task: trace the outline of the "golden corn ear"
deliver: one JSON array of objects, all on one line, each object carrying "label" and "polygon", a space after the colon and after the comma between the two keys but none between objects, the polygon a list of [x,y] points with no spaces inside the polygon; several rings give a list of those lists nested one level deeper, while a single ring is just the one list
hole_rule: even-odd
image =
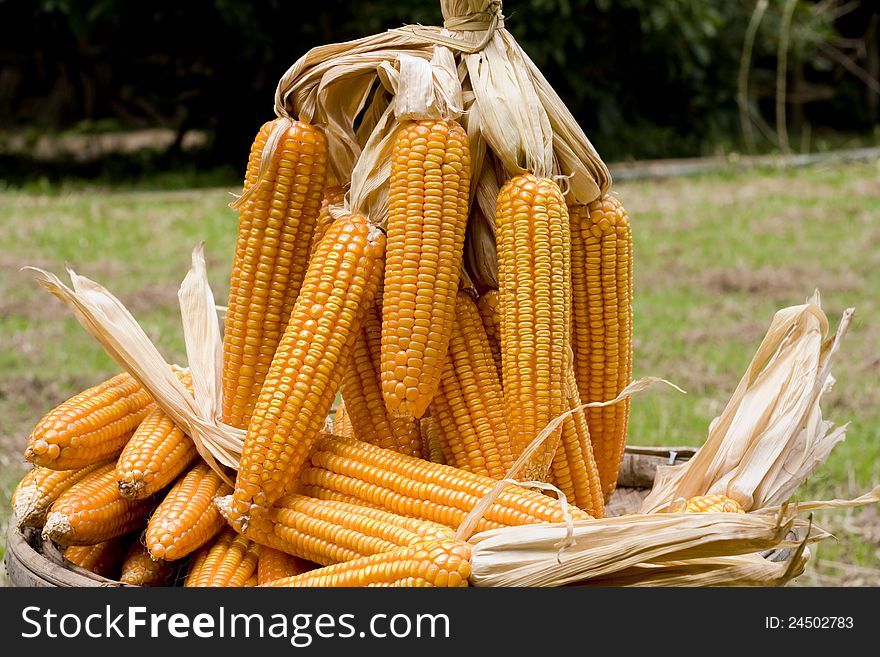
[{"label": "golden corn ear", "polygon": [[[566,409],[565,378],[570,365],[571,305],[571,248],[567,210],[559,186],[551,179],[539,179],[531,174],[520,174],[507,182],[499,192],[496,213],[496,231],[501,319],[502,375],[506,413],[514,459],[518,458],[544,427]],[[558,427],[542,444],[515,476],[524,479],[545,480],[562,436]]]},{"label": "golden corn ear", "polygon": [[346,406],[343,400],[337,408],[334,416],[333,425],[333,433],[345,437],[354,437],[354,432],[350,418],[347,412]]},{"label": "golden corn ear", "polygon": [[122,373],[69,399],[51,411],[40,420],[28,439],[24,458],[36,465],[58,470],[76,469],[114,458],[121,452],[134,430],[152,408],[153,400],[149,393],[133,378],[127,373]]},{"label": "golden corn ear", "polygon": [[140,534],[131,545],[122,564],[119,580],[123,583],[136,586],[152,587],[173,586],[175,579],[178,565],[162,560],[154,560],[150,555],[146,547],[141,541]]},{"label": "golden corn ear", "polygon": [[371,308],[383,267],[384,236],[361,215],[346,215],[336,220],[328,230],[309,266],[303,286],[273,360],[244,440],[231,511],[232,517],[247,520],[251,507],[271,505],[299,475],[332,405],[350,357],[355,338],[365,315]]},{"label": "golden corn ear", "polygon": [[[585,403],[605,401],[616,397],[632,379],[633,285],[633,251],[632,232],[628,215],[615,196],[606,195],[586,206],[570,207],[572,241],[573,343],[576,376],[581,400]],[[629,398],[614,405],[586,410],[596,460],[606,501],[614,490],[625,445],[629,412]]]},{"label": "golden corn ear", "polygon": [[[183,471],[198,458],[198,453],[194,442],[173,421],[161,408],[156,407],[148,414],[137,428],[118,458],[116,469],[117,484],[122,495],[132,499],[148,497],[169,485]],[[192,393],[191,377],[187,376],[184,382]]]},{"label": "golden corn ear", "polygon": [[389,184],[387,231],[388,236],[386,276],[384,281],[381,374],[383,395],[387,408],[394,414],[419,418],[424,414],[438,386],[446,353],[460,271],[467,220],[470,180],[470,154],[467,134],[457,122],[449,120],[421,120],[403,126],[398,133],[394,147]]},{"label": "golden corn ear", "polygon": [[240,587],[251,585],[250,580],[256,573],[261,546],[238,534],[230,527],[226,527],[212,543],[201,548],[193,557],[184,583],[184,587]]},{"label": "golden corn ear", "polygon": [[43,540],[51,540],[61,545],[91,545],[129,533],[145,525],[148,515],[155,505],[151,499],[139,500],[130,500],[120,496],[115,478],[115,462],[110,462],[98,468],[60,495],[50,508],[42,533]]},{"label": "golden corn ear", "polygon": [[423,458],[435,463],[448,464],[444,452],[443,439],[440,433],[439,425],[431,415],[425,414],[419,421],[420,432],[423,448],[422,446]]},{"label": "golden corn ear", "polygon": [[[381,508],[403,516],[416,517],[456,529],[477,503],[497,482],[492,478],[396,453],[357,441],[324,434],[310,454],[310,466],[303,471],[300,490],[302,494],[321,499],[336,499]],[[489,508],[477,525],[477,531],[508,526],[564,521],[559,502],[539,492],[509,484]],[[570,508],[573,519],[590,519],[590,515],[582,510]]]},{"label": "golden corn ear", "polygon": [[129,539],[125,537],[117,537],[94,545],[80,546],[68,546],[63,553],[64,559],[71,563],[97,575],[110,579],[116,579],[119,574],[121,564],[125,557]]},{"label": "golden corn ear", "polygon": [[470,560],[473,548],[467,543],[452,539],[424,541],[411,546],[313,570],[303,574],[273,581],[269,586],[276,587],[351,587],[374,586],[401,587],[467,587],[471,571]]},{"label": "golden corn ear", "polygon": [[214,497],[231,494],[231,487],[205,462],[201,460],[175,483],[150,517],[145,534],[145,543],[152,558],[173,561],[184,557],[206,544],[224,528],[225,522],[213,503]]},{"label": "golden corn ear", "polygon": [[[562,427],[562,440],[551,465],[552,483],[564,493],[568,502],[599,518],[604,516],[604,498],[597,466],[593,455],[590,433],[583,410],[578,410],[564,420]],[[573,370],[570,368],[566,383],[567,397],[567,411],[581,406]]]},{"label": "golden corn ear", "polygon": [[[411,544],[430,538],[449,538],[454,534],[450,528],[427,521],[405,517],[379,509],[365,508],[356,504],[315,499],[297,494],[283,496],[274,506],[254,514],[246,527],[234,520],[230,521],[231,526],[244,536],[258,543],[320,565],[327,565],[345,561]],[[215,501],[222,514],[228,508],[229,498],[220,498]]]},{"label": "golden corn ear", "polygon": [[272,131],[289,122],[256,189],[240,208],[238,239],[236,243],[224,331],[223,380],[223,420],[229,424],[242,429],[247,427],[277,346],[286,326],[303,281],[309,258],[310,244],[325,185],[327,149],[324,133],[308,123],[279,118],[264,125],[253,142],[244,186],[250,187],[258,183],[263,149]]},{"label": "golden corn ear", "polygon": [[713,495],[697,496],[693,497],[687,501],[684,512],[691,513],[716,513],[720,512],[737,513],[745,513],[745,511],[739,502],[722,494],[715,494]]},{"label": "golden corn ear", "polygon": [[339,186],[332,186],[325,190],[318,215],[316,219],[311,241],[310,252],[313,255],[318,245],[323,238],[334,219],[330,211],[331,205],[339,205],[343,203],[346,191],[345,187]]},{"label": "golden corn ear", "polygon": [[489,289],[479,296],[477,303],[494,361],[500,374],[502,366],[501,363],[500,329],[501,321],[500,308],[497,290]]},{"label": "golden corn ear", "polygon": [[382,322],[377,308],[377,312],[367,312],[354,344],[352,356],[344,375],[342,383],[342,393],[352,425],[352,435],[336,433],[345,437],[353,437],[368,443],[410,455],[420,457],[422,444],[416,419],[411,416],[394,414],[388,411],[384,403],[381,384],[381,356]]},{"label": "golden corn ear", "polygon": [[73,485],[80,481],[103,464],[99,463],[72,470],[53,470],[39,466],[35,466],[23,476],[14,492],[12,499],[12,505],[14,521],[19,529],[26,527],[43,528],[50,507],[61,494]]},{"label": "golden corn ear", "polygon": [[443,437],[442,443],[451,454],[447,461],[462,469],[497,479],[503,479],[513,462],[504,412],[504,403],[501,385],[477,305],[467,292],[459,291],[455,301],[455,320],[451,328],[450,342],[440,384],[432,402],[432,416],[439,426]]},{"label": "golden corn ear", "polygon": [[315,565],[281,551],[263,546],[258,560],[257,585],[264,586],[276,580],[301,574],[313,569]]}]

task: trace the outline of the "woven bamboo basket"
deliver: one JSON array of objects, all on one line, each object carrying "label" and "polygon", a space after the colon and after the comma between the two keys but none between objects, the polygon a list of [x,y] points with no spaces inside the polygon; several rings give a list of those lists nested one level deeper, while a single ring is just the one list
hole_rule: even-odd
[{"label": "woven bamboo basket", "polygon": [[[61,551],[52,542],[42,542],[39,530],[26,529],[22,533],[11,523],[7,532],[7,546],[5,562],[9,587],[113,587],[128,586],[120,582],[97,575],[72,564],[63,559]],[[662,465],[680,464],[692,457],[696,451],[694,447],[655,447],[629,446],[626,450],[619,474],[617,488],[609,504],[607,511],[608,515],[616,516],[636,512],[640,504],[652,487],[657,468]]]}]

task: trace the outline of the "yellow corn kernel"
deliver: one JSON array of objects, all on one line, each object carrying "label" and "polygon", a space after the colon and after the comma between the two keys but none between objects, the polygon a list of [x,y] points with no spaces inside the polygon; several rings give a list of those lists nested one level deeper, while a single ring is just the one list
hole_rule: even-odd
[{"label": "yellow corn kernel", "polygon": [[19,529],[26,527],[42,528],[51,506],[62,493],[104,464],[99,463],[72,470],[53,470],[39,466],[35,466],[25,474],[13,494],[12,503],[14,521]]},{"label": "yellow corn kernel", "polygon": [[[321,499],[337,499],[381,508],[400,515],[424,519],[456,529],[477,503],[497,482],[492,478],[386,450],[361,442],[324,434],[310,454],[310,465],[303,471],[299,493]],[[508,526],[564,521],[559,502],[539,492],[514,485],[507,485],[477,525],[477,531]],[[590,519],[591,515],[577,508],[569,508],[574,519]]]},{"label": "yellow corn kernel", "polygon": [[[573,344],[576,376],[581,400],[585,403],[606,401],[615,398],[632,379],[633,285],[633,251],[632,232],[628,215],[616,197],[607,194],[586,206],[571,206]],[[626,440],[629,411],[629,398],[611,406],[587,409],[586,413],[595,456],[606,501],[614,490]]]},{"label": "yellow corn kernel", "polygon": [[144,526],[150,513],[155,506],[153,499],[129,500],[120,495],[115,478],[115,462],[110,462],[100,467],[62,493],[50,508],[42,533],[43,540],[51,540],[61,545],[91,545],[124,535]]},{"label": "yellow corn kernel", "polygon": [[459,291],[455,301],[455,321],[451,329],[450,343],[439,387],[432,402],[432,416],[438,424],[443,438],[440,443],[450,454],[446,460],[461,469],[499,479],[504,477],[513,463],[507,427],[504,416],[504,404],[501,385],[477,305],[465,291]]},{"label": "yellow corn kernel", "polygon": [[181,559],[207,543],[223,529],[225,522],[213,502],[215,497],[229,494],[232,488],[223,481],[219,474],[210,468],[207,463],[200,461],[178,480],[166,495],[149,519],[145,535],[145,543],[153,558],[171,561]]},{"label": "yellow corn kernel", "polygon": [[276,580],[268,585],[274,587],[350,587],[373,586],[413,587],[431,586],[446,587],[467,587],[471,571],[470,562],[472,547],[467,543],[452,539],[424,541],[411,546],[313,570],[303,574]]},{"label": "yellow corn kernel", "polygon": [[244,440],[231,511],[232,517],[247,520],[251,507],[271,505],[297,479],[333,403],[352,352],[355,338],[365,315],[371,308],[384,262],[384,236],[362,216],[346,215],[336,220],[328,230],[309,266],[303,286],[271,365]]},{"label": "yellow corn kernel", "polygon": [[[285,131],[255,190],[240,207],[238,238],[234,257],[224,332],[223,381],[223,420],[229,424],[242,429],[247,427],[277,346],[281,338],[302,285],[309,258],[310,244],[325,185],[327,149],[325,136],[318,128],[301,121],[292,121]],[[248,164],[245,186],[257,185],[263,149],[271,133],[288,119],[276,119],[265,124],[255,139]]]},{"label": "yellow corn kernel", "polygon": [[[507,418],[514,459],[518,458],[549,422],[565,411],[566,402],[565,379],[571,363],[571,269],[568,213],[559,187],[553,180],[536,178],[533,174],[520,174],[507,182],[499,192],[496,213],[496,227],[501,325],[502,377]],[[561,438],[561,428],[556,428],[515,476],[524,479],[545,480]]]},{"label": "yellow corn kernel", "polygon": [[470,179],[470,154],[467,134],[457,122],[449,120],[422,120],[404,125],[398,133],[393,151],[389,184],[387,231],[388,239],[382,315],[381,376],[383,395],[387,407],[393,414],[421,417],[429,405],[439,383],[447,348],[460,272],[468,210]]},{"label": "yellow corn kernel", "polygon": [[75,469],[116,458],[130,438],[132,432],[152,408],[153,400],[149,393],[133,378],[127,373],[122,373],[69,399],[51,411],[41,419],[29,437],[24,458],[37,465],[57,470]]}]

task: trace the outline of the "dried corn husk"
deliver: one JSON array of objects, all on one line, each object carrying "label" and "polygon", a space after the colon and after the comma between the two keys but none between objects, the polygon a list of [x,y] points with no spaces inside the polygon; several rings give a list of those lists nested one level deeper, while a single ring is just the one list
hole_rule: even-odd
[{"label": "dried corn husk", "polygon": [[833,422],[823,421],[820,406],[821,397],[833,384],[830,367],[849,326],[854,310],[845,310],[835,334],[829,338],[829,323],[821,307],[820,295],[817,291],[805,304],[784,309],[777,312],[756,354],[722,414],[711,423],[707,440],[694,458],[683,465],[659,469],[653,489],[640,508],[643,513],[671,510],[695,495],[724,494],[739,502],[746,511],[781,503],[825,460],[833,447],[844,438],[846,426],[835,428]]}]

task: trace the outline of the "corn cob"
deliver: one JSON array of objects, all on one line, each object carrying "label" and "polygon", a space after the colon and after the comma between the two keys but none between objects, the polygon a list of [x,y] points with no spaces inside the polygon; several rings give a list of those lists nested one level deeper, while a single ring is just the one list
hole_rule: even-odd
[{"label": "corn cob", "polygon": [[[625,210],[614,196],[606,195],[587,206],[571,206],[573,344],[576,376],[581,400],[585,403],[614,399],[632,378],[633,284],[633,249],[631,225]],[[607,501],[615,487],[626,439],[629,410],[629,398],[611,406],[587,409],[587,420],[604,493]]]},{"label": "corn cob", "polygon": [[359,587],[363,586],[418,587],[432,586],[445,587],[467,587],[471,571],[470,562],[472,549],[469,544],[451,539],[426,541],[407,547],[313,570],[303,574],[277,580],[270,583],[270,587]]},{"label": "corn cob", "polygon": [[24,475],[14,492],[12,500],[13,515],[18,528],[31,527],[40,528],[44,525],[50,507],[63,492],[103,465],[99,463],[74,470],[52,470],[39,466],[35,466]]},{"label": "corn cob", "polygon": [[468,211],[470,176],[470,154],[467,134],[457,122],[444,120],[421,120],[401,127],[393,151],[389,188],[387,232],[388,236],[387,261],[382,316],[381,375],[383,395],[387,408],[394,414],[422,417],[438,386],[447,349],[455,296],[458,285]]},{"label": "corn cob", "polygon": [[[456,529],[468,513],[496,482],[491,478],[400,454],[364,443],[324,434],[310,455],[310,465],[302,472],[300,494],[321,499],[338,499],[379,507],[400,515],[424,519]],[[489,507],[477,525],[477,531],[507,526],[564,521],[559,502],[536,491],[509,484]],[[590,519],[590,515],[582,510],[570,508],[573,519]]]},{"label": "corn cob", "polygon": [[122,373],[69,399],[51,411],[40,420],[28,439],[24,458],[37,465],[57,470],[76,469],[114,458],[120,453],[134,430],[152,408],[153,399],[129,373]]},{"label": "corn cob", "polygon": [[334,220],[330,210],[331,205],[339,205],[343,203],[346,191],[345,187],[339,186],[334,186],[326,188],[317,218],[316,219],[310,247],[310,255],[314,254],[318,245],[325,235],[327,230],[332,224]]},{"label": "corn cob", "polygon": [[342,382],[342,394],[346,402],[346,408],[351,418],[353,437],[368,443],[420,458],[422,445],[416,418],[405,415],[396,415],[387,411],[383,398],[381,383],[381,355],[382,323],[378,308],[376,312],[368,312],[354,343],[353,353]]},{"label": "corn cob", "polygon": [[425,414],[419,421],[420,433],[423,447],[422,448],[423,458],[435,463],[447,464],[443,448],[443,441],[438,423],[431,415]]},{"label": "corn cob", "polygon": [[351,421],[346,408],[344,401],[337,407],[334,417],[333,424],[333,432],[334,434],[349,438],[354,437],[354,432]]},{"label": "corn cob", "polygon": [[278,579],[298,575],[313,569],[314,565],[281,551],[263,546],[261,550],[258,562],[257,577],[257,585],[262,586]]},{"label": "corn cob", "polygon": [[[565,411],[566,403],[565,379],[571,360],[570,240],[567,210],[558,185],[550,179],[539,179],[531,174],[521,174],[508,181],[499,192],[496,212],[502,360],[505,407],[514,459],[518,457],[550,421]],[[520,478],[542,480],[546,478],[561,438],[561,430],[557,427],[516,475]]]},{"label": "corn cob", "polygon": [[316,218],[319,212],[326,176],[326,142],[322,131],[302,121],[294,121],[286,128],[268,166],[264,166],[263,178],[258,181],[263,149],[271,133],[288,119],[276,119],[265,124],[254,140],[247,169],[246,187],[260,184],[240,208],[238,241],[236,245],[224,331],[223,382],[223,420],[229,424],[242,429],[247,427],[274,354],[302,285],[309,258],[309,249]]},{"label": "corn cob", "polygon": [[247,519],[252,506],[271,505],[298,476],[330,410],[352,351],[353,343],[365,315],[371,308],[383,267],[384,236],[362,216],[349,215],[338,218],[327,232],[310,264],[303,286],[263,387],[244,441],[231,512],[233,517]]},{"label": "corn cob", "polygon": [[493,358],[500,375],[502,369],[500,335],[501,316],[497,290],[491,289],[480,295],[477,302],[478,306]]},{"label": "corn cob", "polygon": [[230,494],[231,488],[204,461],[200,461],[177,481],[150,517],[145,534],[145,543],[153,559],[177,560],[193,552],[208,542],[224,528],[225,522],[213,503],[214,497]]},{"label": "corn cob", "polygon": [[713,494],[715,495],[697,496],[693,497],[688,500],[685,507],[684,512],[691,513],[716,513],[720,512],[737,513],[745,513],[745,511],[739,502],[722,494]]},{"label": "corn cob", "polygon": [[152,499],[138,500],[129,500],[120,496],[115,479],[115,462],[110,462],[98,468],[60,495],[50,508],[42,533],[43,540],[51,540],[61,545],[91,545],[129,533],[143,526],[155,504]]},{"label": "corn cob", "polygon": [[[118,458],[116,469],[117,484],[122,495],[132,499],[144,498],[157,492],[175,480],[177,476],[198,458],[198,452],[192,439],[184,433],[162,409],[157,407],[148,414],[137,428]],[[192,394],[192,383],[190,374],[180,377]]]},{"label": "corn cob", "polygon": [[[551,465],[552,483],[566,495],[567,501],[589,513],[596,518],[604,517],[604,499],[598,470],[593,454],[589,430],[583,410],[578,410],[564,420],[562,428],[562,440]],[[568,405],[565,410],[577,408],[581,405],[573,370],[570,368],[566,383]]]},{"label": "corn cob", "polygon": [[239,587],[250,585],[249,580],[257,571],[257,564],[261,546],[238,534],[230,527],[226,527],[212,543],[201,548],[193,557],[184,583],[184,587]]},{"label": "corn cob", "polygon": [[[325,565],[346,561],[416,543],[429,538],[449,538],[453,536],[452,530],[436,523],[405,517],[379,509],[365,508],[355,504],[321,500],[295,494],[282,497],[275,506],[263,509],[254,515],[246,527],[234,519],[229,523],[237,531],[253,541],[315,563]],[[228,508],[229,498],[220,498],[216,502],[222,513]]]},{"label": "corn cob", "polygon": [[460,290],[455,301],[455,321],[452,326],[450,344],[439,387],[432,402],[432,416],[439,425],[442,436],[453,458],[447,460],[462,469],[497,479],[504,478],[513,462],[504,415],[504,403],[498,372],[494,365],[487,337],[476,304],[466,292]]},{"label": "corn cob", "polygon": [[115,579],[119,574],[121,564],[125,557],[128,539],[124,537],[117,537],[94,545],[82,546],[68,546],[63,553],[64,559],[77,566],[100,576],[110,579]]},{"label": "corn cob", "polygon": [[137,538],[131,545],[122,564],[119,580],[125,584],[147,587],[173,586],[178,564],[162,560],[154,560],[141,540],[141,536],[139,534]]}]

